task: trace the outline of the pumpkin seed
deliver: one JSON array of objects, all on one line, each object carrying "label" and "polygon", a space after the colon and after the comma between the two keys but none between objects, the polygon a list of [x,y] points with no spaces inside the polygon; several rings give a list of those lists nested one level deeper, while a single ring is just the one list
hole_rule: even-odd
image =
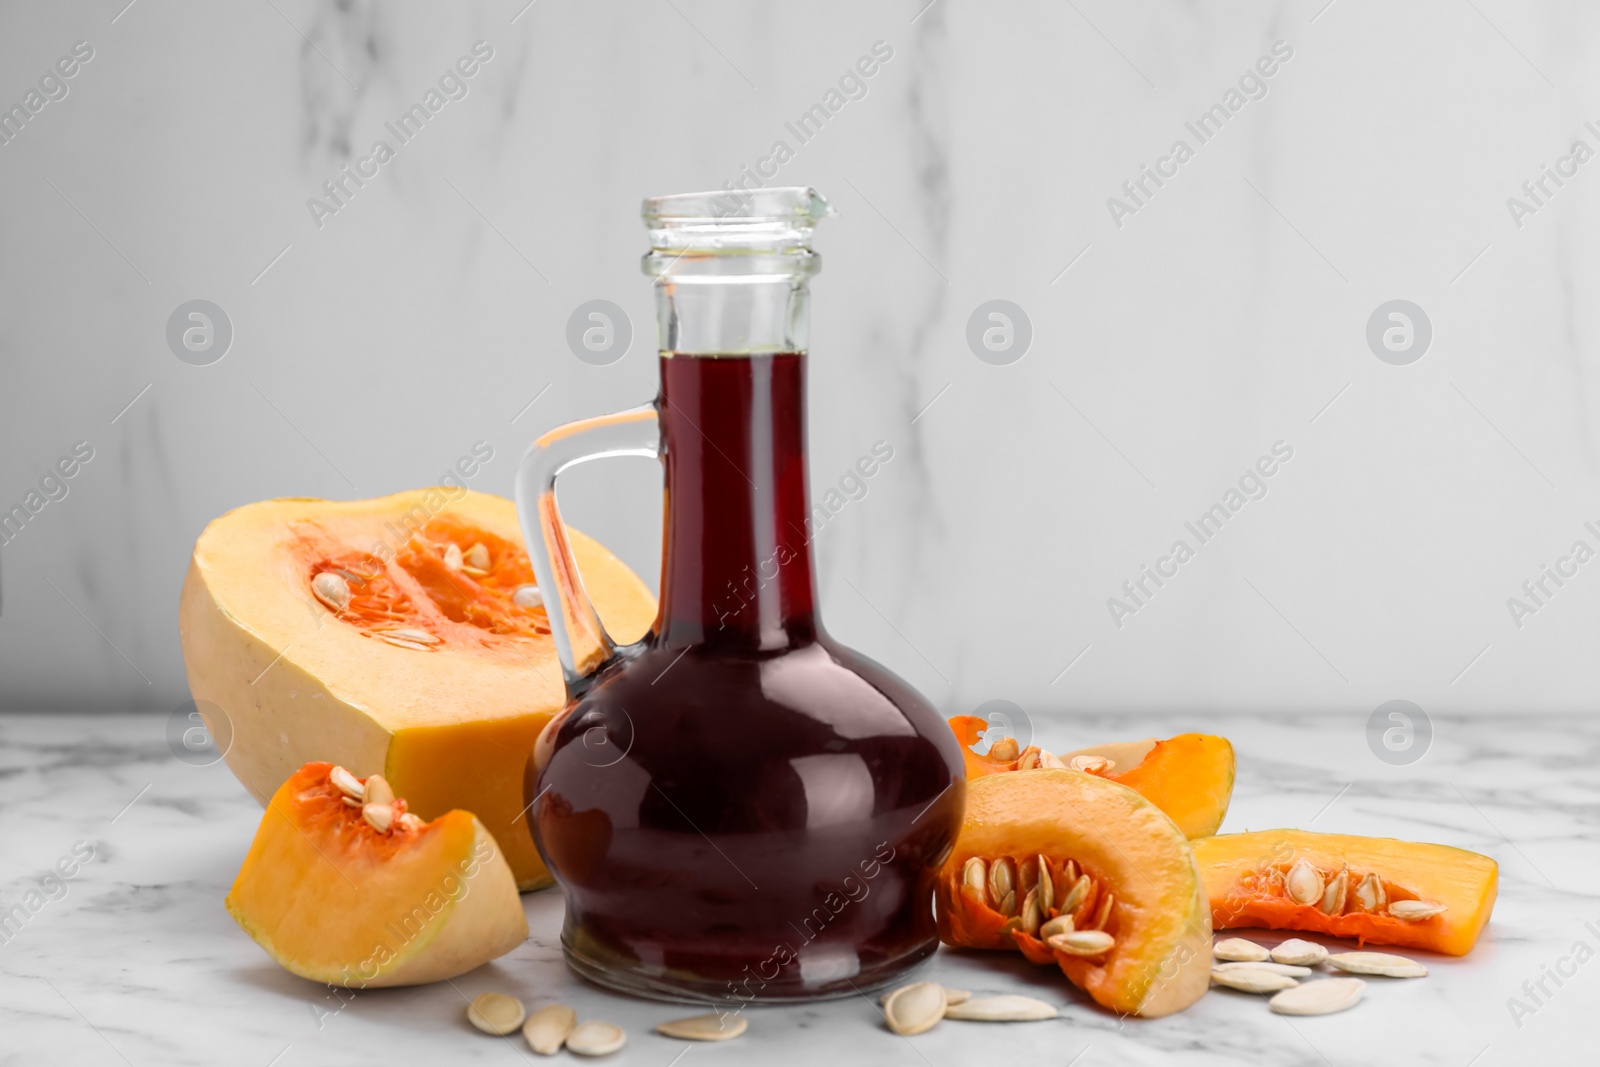
[{"label": "pumpkin seed", "polygon": [[499,993],[484,993],[475,998],[468,1007],[467,1016],[470,1023],[483,1032],[498,1036],[510,1034],[521,1026],[525,1017],[524,1005],[517,998]]},{"label": "pumpkin seed", "polygon": [[348,607],[352,595],[348,583],[338,574],[324,570],[313,577],[311,587],[316,598],[332,611],[336,613],[342,612]]},{"label": "pumpkin seed", "polygon": [[1258,994],[1274,993],[1296,987],[1299,983],[1295,978],[1263,970],[1259,968],[1227,971],[1212,969],[1212,981],[1219,985],[1244,992]]},{"label": "pumpkin seed", "polygon": [[1259,962],[1268,960],[1271,956],[1265,948],[1253,942],[1240,938],[1229,938],[1216,942],[1212,951],[1216,959],[1227,961],[1244,962]]},{"label": "pumpkin seed", "polygon": [[1218,963],[1214,965],[1214,970],[1229,971],[1253,969],[1295,978],[1309,977],[1313,972],[1311,968],[1306,966],[1290,965],[1274,962],[1248,961]]},{"label": "pumpkin seed", "polygon": [[490,568],[490,555],[486,546],[479,542],[473,544],[463,555],[463,564],[485,572]]},{"label": "pumpkin seed", "polygon": [[1019,745],[1014,737],[1004,737],[992,744],[988,752],[988,756],[993,759],[1005,762],[1015,761],[1019,755]]},{"label": "pumpkin seed", "polygon": [[1016,894],[1014,890],[1006,894],[997,907],[1001,914],[1010,917],[1018,917],[1018,909]]},{"label": "pumpkin seed", "polygon": [[[989,890],[991,899],[998,902],[1003,900],[1016,889],[1017,879],[1017,867],[1015,861],[1009,857],[1002,857],[993,861],[989,866],[988,877]],[[1014,910],[1001,908],[1007,914],[1015,914]]]},{"label": "pumpkin seed", "polygon": [[1269,1000],[1269,1007],[1275,1013],[1289,1015],[1322,1015],[1335,1013],[1352,1007],[1362,999],[1366,983],[1357,978],[1330,978],[1301,985],[1278,993]]},{"label": "pumpkin seed", "polygon": [[1051,871],[1050,865],[1043,855],[1039,855],[1037,860],[1039,875],[1036,885],[1039,907],[1042,914],[1048,915],[1054,901],[1054,877]]},{"label": "pumpkin seed", "polygon": [[1057,756],[1046,751],[1041,751],[1039,756],[1038,765],[1040,768],[1051,769],[1067,769],[1067,764]]},{"label": "pumpkin seed", "polygon": [[393,809],[389,804],[369,803],[363,805],[361,810],[363,819],[376,831],[386,834],[390,832],[395,818]]},{"label": "pumpkin seed", "polygon": [[446,545],[443,555],[444,564],[450,571],[460,571],[464,564],[464,558],[461,548],[453,542]]},{"label": "pumpkin seed", "polygon": [[1101,774],[1109,772],[1115,766],[1114,761],[1098,756],[1085,754],[1073,757],[1066,765],[1070,769],[1091,774]]},{"label": "pumpkin seed", "polygon": [[1359,951],[1354,952],[1331,954],[1327,960],[1328,964],[1347,973],[1401,978],[1422,977],[1429,973],[1426,967],[1405,957],[1387,953]]},{"label": "pumpkin seed", "polygon": [[1302,966],[1314,966],[1326,960],[1328,952],[1324,946],[1302,939],[1294,938],[1283,942],[1270,951],[1271,959],[1280,964]]},{"label": "pumpkin seed", "polygon": [[1376,874],[1369,873],[1360,881],[1353,894],[1353,902],[1366,911],[1377,911],[1387,903],[1387,895],[1382,882]]},{"label": "pumpkin seed", "polygon": [[1323,875],[1304,859],[1298,859],[1289,870],[1285,880],[1287,893],[1295,902],[1305,905],[1312,905],[1320,902],[1325,888]]},{"label": "pumpkin seed", "polygon": [[[970,999],[972,995],[970,991],[958,989],[951,987],[943,987],[945,992],[947,1005],[961,1004]],[[880,995],[878,1002],[880,1006],[885,1005],[889,999],[897,990],[892,990]]]},{"label": "pumpkin seed", "polygon": [[1054,1007],[1034,998],[1017,995],[998,995],[973,998],[961,1004],[949,1007],[945,1011],[945,1018],[970,1021],[1002,1022],[1015,1021],[1033,1021],[1054,1018],[1059,1014]]},{"label": "pumpkin seed", "polygon": [[378,774],[374,774],[365,779],[363,799],[367,802],[387,805],[392,804],[396,798],[394,790],[383,776]]},{"label": "pumpkin seed", "polygon": [[981,857],[972,857],[964,864],[962,872],[962,881],[968,887],[976,891],[980,900],[987,902],[987,866]]},{"label": "pumpkin seed", "polygon": [[544,603],[542,593],[536,585],[530,584],[518,586],[512,597],[513,603],[520,607],[529,609],[541,607]]},{"label": "pumpkin seed", "polygon": [[1110,917],[1114,901],[1114,894],[1107,892],[1101,899],[1097,907],[1092,921],[1084,929],[1103,930]]},{"label": "pumpkin seed", "polygon": [[1037,936],[1041,939],[1047,941],[1056,936],[1072,932],[1075,928],[1071,915],[1061,915],[1043,924]]},{"label": "pumpkin seed", "polygon": [[1069,891],[1068,891],[1057,909],[1060,914],[1069,914],[1075,912],[1087,895],[1092,885],[1092,881],[1087,874],[1078,876]]},{"label": "pumpkin seed", "polygon": [[528,1017],[522,1028],[523,1035],[528,1045],[535,1053],[548,1056],[559,1052],[569,1035],[577,1025],[577,1018],[574,1009],[561,1004],[551,1004],[537,1010]]},{"label": "pumpkin seed", "polygon": [[351,797],[340,797],[344,805],[355,808],[359,808],[362,807],[362,801]]},{"label": "pumpkin seed", "polygon": [[1392,917],[1406,921],[1422,921],[1447,911],[1446,905],[1438,903],[1419,900],[1398,900],[1388,903],[1388,912]]},{"label": "pumpkin seed", "polygon": [[1053,949],[1073,956],[1090,958],[1104,955],[1115,946],[1115,940],[1111,935],[1099,930],[1075,930],[1054,936],[1046,942]]},{"label": "pumpkin seed", "polygon": [[1337,875],[1329,882],[1320,900],[1319,908],[1324,914],[1337,915],[1343,913],[1348,887],[1348,869],[1341,869]]},{"label": "pumpkin seed", "polygon": [[1024,899],[1021,911],[1021,928],[1031,936],[1036,936],[1043,922],[1043,916],[1039,906],[1038,890],[1035,888],[1028,891]]},{"label": "pumpkin seed", "polygon": [[341,766],[334,766],[330,772],[330,782],[347,798],[353,798],[360,800],[364,798],[364,787],[361,781],[346,769]]},{"label": "pumpkin seed", "polygon": [[410,812],[407,812],[399,817],[399,825],[411,830],[421,830],[425,825],[425,821],[415,814]]},{"label": "pumpkin seed", "polygon": [[568,1051],[580,1056],[591,1057],[610,1055],[622,1049],[626,1043],[626,1034],[621,1028],[603,1021],[591,1020],[576,1026],[567,1037],[565,1046]]},{"label": "pumpkin seed", "polygon": [[1040,764],[1040,750],[1034,746],[1030,746],[1019,756],[1017,770],[1037,769]]},{"label": "pumpkin seed", "polygon": [[713,1013],[661,1023],[654,1029],[665,1036],[693,1041],[723,1041],[735,1038],[743,1034],[747,1028],[747,1021],[742,1015],[732,1014],[725,1016]]},{"label": "pumpkin seed", "polygon": [[902,987],[892,992],[884,1005],[885,1020],[891,1030],[905,1037],[924,1032],[934,1026],[946,1014],[947,1000],[943,987],[936,983],[922,982]]}]

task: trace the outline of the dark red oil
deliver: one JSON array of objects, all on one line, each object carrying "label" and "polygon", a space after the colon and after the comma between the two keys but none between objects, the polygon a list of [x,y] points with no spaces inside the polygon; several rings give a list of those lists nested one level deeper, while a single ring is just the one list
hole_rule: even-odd
[{"label": "dark red oil", "polygon": [[937,947],[930,901],[933,880],[956,835],[966,792],[958,744],[933,707],[893,673],[832,641],[816,620],[807,501],[803,355],[663,356],[659,406],[667,490],[660,616],[644,647],[602,670],[570,707],[548,765],[528,786],[539,846],[562,881],[568,905],[563,938],[575,967],[596,981],[632,992],[712,1002],[731,1009],[746,1001],[849,995],[893,980]]}]

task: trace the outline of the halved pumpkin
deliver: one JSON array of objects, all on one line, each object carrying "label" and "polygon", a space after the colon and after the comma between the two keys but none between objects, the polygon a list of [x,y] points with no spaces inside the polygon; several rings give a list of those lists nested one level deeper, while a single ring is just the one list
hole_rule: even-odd
[{"label": "halved pumpkin", "polygon": [[[1209,985],[1211,924],[1198,868],[1182,831],[1157,807],[1129,787],[1076,771],[1046,768],[985,776],[970,782],[961,835],[936,884],[936,912],[940,939],[953,946],[1020,950],[1031,962],[1055,965],[1099,1004],[1119,1013],[1156,1017],[1183,1009],[1203,995]],[[1052,920],[1058,928],[1106,933],[1109,947],[1092,955],[1059,948],[1043,936]]]},{"label": "halved pumpkin", "polygon": [[1189,732],[1166,740],[1151,739],[1099,745],[1056,756],[1033,747],[1014,752],[1015,741],[997,757],[993,746],[983,755],[974,750],[988,724],[977,716],[955,716],[948,721],[962,746],[968,779],[1036,766],[1071,766],[1076,759],[1085,771],[1134,788],[1171,817],[1190,838],[1212,835],[1219,829],[1228,809],[1235,777],[1235,758],[1231,744],[1226,738]]},{"label": "halved pumpkin", "polygon": [[293,973],[315,981],[356,988],[420,984],[460,975],[519,946],[527,938],[527,925],[515,881],[492,836],[470,812],[451,811],[428,823],[406,818],[404,799],[388,804],[385,818],[371,820],[330,780],[333,764],[318,762],[304,765],[274,793],[225,905],[232,917],[273,959]]},{"label": "halved pumpkin", "polygon": [[[512,502],[492,495],[441,487],[364,501],[274,500],[241,507],[210,523],[197,542],[180,603],[180,633],[190,688],[203,716],[215,705],[228,721],[207,723],[214,738],[232,737],[225,756],[231,769],[261,803],[304,762],[330,759],[362,775],[381,772],[424,818],[459,808],[475,812],[497,840],[524,890],[552,884],[528,831],[521,788],[527,759],[543,726],[567,701],[563,679]],[[605,624],[618,640],[633,640],[653,623],[656,603],[642,582],[603,547],[575,530],[567,531],[587,590]],[[594,635],[578,632],[574,648],[580,662],[599,653]]]},{"label": "halved pumpkin", "polygon": [[1498,867],[1493,858],[1443,845],[1295,830],[1271,830],[1201,838],[1192,843],[1208,891],[1213,925],[1218,929],[1249,927],[1312,932],[1377,944],[1405,946],[1461,956],[1470,951],[1490,916],[1497,894]]}]

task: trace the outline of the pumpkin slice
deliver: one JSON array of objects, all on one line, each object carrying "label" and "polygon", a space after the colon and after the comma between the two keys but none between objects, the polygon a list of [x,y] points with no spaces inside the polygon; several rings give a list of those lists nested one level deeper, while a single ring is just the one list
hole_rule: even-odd
[{"label": "pumpkin slice", "polygon": [[[1156,1017],[1183,1009],[1203,995],[1209,985],[1211,925],[1199,871],[1184,835],[1168,816],[1131,788],[1077,771],[1048,769],[987,775],[969,783],[965,818],[955,850],[941,871],[935,890],[940,939],[953,946],[1019,950],[1034,963],[1058,965],[1068,979],[1100,1004],[1119,1013]],[[1055,934],[1072,926],[1063,942]]]},{"label": "pumpkin slice", "polygon": [[997,758],[993,753],[979,754],[974,750],[989,723],[977,716],[957,716],[948,720],[961,745],[969,780],[990,774],[1039,766],[1071,766],[1076,759],[1088,772],[1134,788],[1171,817],[1190,839],[1215,834],[1228,810],[1235,777],[1235,757],[1230,741],[1219,736],[1190,733],[1163,740],[1153,739],[1099,745],[1056,756],[1032,747]]},{"label": "pumpkin slice", "polygon": [[1312,932],[1377,944],[1405,946],[1461,956],[1470,951],[1490,916],[1497,894],[1498,866],[1494,860],[1474,852],[1436,844],[1295,830],[1272,830],[1201,838],[1192,843],[1209,895],[1213,925],[1218,929],[1249,927]]},{"label": "pumpkin slice", "polygon": [[[227,719],[207,722],[234,773],[262,804],[303,762],[330,759],[359,774],[382,773],[425,819],[459,808],[476,813],[496,839],[524,890],[551,884],[527,826],[523,781],[527,760],[541,729],[567,700],[548,621],[510,500],[443,486],[364,501],[274,500],[241,507],[212,522],[198,539],[180,602],[180,633],[190,688],[203,717]],[[656,603],[643,583],[601,545],[569,529],[572,549],[598,613],[617,640],[634,640],[653,623]],[[574,643],[579,662],[599,654],[594,635],[579,630]]]},{"label": "pumpkin slice", "polygon": [[[451,811],[428,823],[408,816],[404,799],[353,807],[333,780],[334,764],[307,763],[276,790],[225,904],[232,917],[273,959],[292,973],[315,981],[356,988],[420,984],[457,976],[518,947],[527,938],[527,925],[515,881],[492,836],[469,811]],[[371,776],[359,785],[375,795],[379,779]]]}]

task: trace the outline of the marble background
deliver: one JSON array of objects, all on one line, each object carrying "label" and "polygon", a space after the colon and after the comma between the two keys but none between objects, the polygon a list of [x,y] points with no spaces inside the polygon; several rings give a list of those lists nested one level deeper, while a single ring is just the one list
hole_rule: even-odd
[{"label": "marble background", "polygon": [[[273,495],[372,496],[429,482],[480,440],[495,450],[474,486],[508,494],[516,458],[534,435],[563,421],[639,403],[653,393],[650,287],[638,271],[641,196],[719,186],[785,138],[796,151],[775,181],[817,186],[841,211],[817,233],[826,266],[814,287],[811,437],[814,492],[832,484],[879,439],[896,457],[818,539],[824,612],[834,632],[903,673],[950,712],[1002,697],[1035,711],[1365,711],[1396,697],[1435,711],[1586,711],[1600,682],[1600,563],[1584,566],[1520,620],[1506,603],[1600,521],[1594,240],[1600,163],[1589,163],[1519,220],[1506,203],[1581,140],[1600,151],[1600,8],[1500,1],[978,5],[970,0],[762,5],[694,0],[583,5],[556,0],[439,4],[270,0],[233,4],[106,1],[0,5],[0,107],[18,103],[78,40],[94,55],[0,152],[0,511],[16,505],[79,440],[94,457],[1,551],[0,708],[170,708],[185,697],[175,622],[176,595],[195,535],[224,509]],[[658,568],[658,472],[633,460],[569,477],[567,513],[649,576]],[[305,203],[480,40],[494,55],[412,142],[319,228]],[[1166,586],[1119,626],[1106,605],[1279,440],[1294,457]],[[592,298],[622,305],[638,333],[625,359],[601,368],[578,361],[563,342],[568,315]],[[1034,335],[1025,357],[1004,367],[979,361],[965,341],[969,315],[991,298],[1023,307]],[[235,337],[219,363],[191,367],[168,350],[167,318],[193,298],[223,307]],[[1434,336],[1419,362],[1390,366],[1368,348],[1367,319],[1393,298],[1421,306]],[[880,40],[893,57],[803,146],[785,129]],[[1185,130],[1281,40],[1293,54],[1206,144]],[[1183,137],[1196,151],[1135,213],[1115,220],[1106,202]]]}]

